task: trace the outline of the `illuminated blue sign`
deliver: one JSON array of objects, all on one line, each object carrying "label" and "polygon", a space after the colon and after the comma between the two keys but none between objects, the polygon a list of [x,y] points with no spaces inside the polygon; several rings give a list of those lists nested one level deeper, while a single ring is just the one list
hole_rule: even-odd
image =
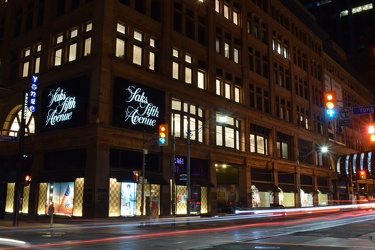
[{"label": "illuminated blue sign", "polygon": [[29,94],[29,103],[28,107],[31,112],[35,112],[36,110],[36,101],[37,91],[36,93],[38,86],[38,77],[36,76],[32,76],[32,80],[31,87]]}]

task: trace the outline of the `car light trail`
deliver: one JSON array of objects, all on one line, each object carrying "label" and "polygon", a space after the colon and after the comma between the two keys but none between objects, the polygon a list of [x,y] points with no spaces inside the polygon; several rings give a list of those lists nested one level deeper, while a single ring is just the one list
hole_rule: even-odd
[{"label": "car light trail", "polygon": [[267,215],[271,216],[278,215],[282,216],[283,215],[294,215],[298,214],[317,213],[333,212],[337,212],[345,210],[349,210],[370,209],[374,209],[375,207],[375,203],[367,203],[365,204],[359,204],[343,205],[335,206],[317,207],[295,208],[270,209],[248,210],[237,210],[236,209],[235,214],[248,214]]}]

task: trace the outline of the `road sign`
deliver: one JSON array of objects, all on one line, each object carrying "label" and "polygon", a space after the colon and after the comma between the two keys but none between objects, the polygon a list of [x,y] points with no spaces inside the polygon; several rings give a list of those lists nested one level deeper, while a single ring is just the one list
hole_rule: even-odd
[{"label": "road sign", "polygon": [[4,135],[0,135],[0,141],[9,141],[16,142],[18,141],[18,137]]},{"label": "road sign", "polygon": [[358,107],[354,107],[352,108],[353,114],[353,115],[357,115],[370,114],[374,113],[375,108],[374,104],[373,106],[368,106]]},{"label": "road sign", "polygon": [[340,110],[339,114],[339,118],[342,119],[347,120],[352,118],[351,115],[352,117],[352,112],[351,108],[345,107],[341,107]]}]

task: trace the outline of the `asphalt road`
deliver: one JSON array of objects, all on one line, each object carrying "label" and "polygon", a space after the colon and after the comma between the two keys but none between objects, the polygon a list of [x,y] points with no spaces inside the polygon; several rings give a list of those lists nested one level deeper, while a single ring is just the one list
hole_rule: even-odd
[{"label": "asphalt road", "polygon": [[[50,228],[48,224],[22,222],[20,227],[14,228],[0,225],[0,249],[59,249],[160,249],[164,250],[187,249],[216,249],[220,250],[249,249],[337,249],[375,249],[375,212],[371,210],[356,210],[350,211],[331,212],[320,214],[315,213],[301,215],[269,214],[258,216],[250,215],[228,216],[204,218],[194,217],[188,220],[184,218],[170,219],[160,219],[156,222],[121,219],[117,221],[82,221],[66,223],[59,221]],[[11,242],[5,240],[16,240]]]}]

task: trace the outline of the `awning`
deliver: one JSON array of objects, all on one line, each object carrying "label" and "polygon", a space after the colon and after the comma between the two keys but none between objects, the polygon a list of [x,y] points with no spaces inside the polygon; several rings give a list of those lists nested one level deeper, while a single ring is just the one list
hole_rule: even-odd
[{"label": "awning", "polygon": [[293,184],[279,184],[279,188],[284,192],[289,192],[298,193],[298,191],[297,187]]},{"label": "awning", "polygon": [[117,180],[117,182],[131,182],[135,183],[135,180],[133,178],[134,175],[132,171],[115,171],[111,170],[110,173],[110,178],[116,178]]},{"label": "awning", "polygon": [[[214,187],[214,186],[211,182],[211,181],[206,178],[198,177],[191,177],[190,183],[191,185],[195,185],[209,187]],[[175,180],[175,181],[177,185],[186,185],[186,180],[180,180],[177,176]]]},{"label": "awning", "polygon": [[84,176],[83,170],[78,170],[80,171],[56,171],[44,172],[40,172],[37,176],[33,176],[32,178],[32,182],[40,183],[47,182],[73,182],[78,178],[83,178]]},{"label": "awning", "polygon": [[329,187],[318,187],[318,190],[323,194],[329,194],[333,192],[331,191],[330,191]]},{"label": "awning", "polygon": [[147,179],[147,183],[156,184],[164,185],[168,185],[169,184],[168,181],[165,180],[161,174],[151,173],[146,172],[146,174],[145,178]]},{"label": "awning", "polygon": [[306,193],[313,193],[317,194],[319,192],[311,186],[301,186],[301,189]]},{"label": "awning", "polygon": [[338,159],[337,166],[337,171],[341,177],[345,177],[349,178],[351,174],[354,178],[357,175],[359,170],[365,170],[367,175],[367,178],[372,177],[374,177],[372,173],[372,168],[374,160],[372,156],[373,155],[373,151],[365,151],[367,152],[362,152],[340,156]]},{"label": "awning", "polygon": [[[117,180],[117,182],[129,182],[133,183],[137,182],[133,179],[134,175],[132,171],[111,170],[110,173],[110,178],[116,178]],[[147,183],[164,185],[168,185],[168,182],[163,178],[161,174],[155,173],[151,173],[146,171],[146,175],[145,178],[147,181]]]},{"label": "awning", "polygon": [[268,183],[256,182],[252,182],[252,186],[253,185],[259,190],[257,191],[269,192],[267,191],[275,192],[279,192],[280,190],[273,184],[275,183]]}]

